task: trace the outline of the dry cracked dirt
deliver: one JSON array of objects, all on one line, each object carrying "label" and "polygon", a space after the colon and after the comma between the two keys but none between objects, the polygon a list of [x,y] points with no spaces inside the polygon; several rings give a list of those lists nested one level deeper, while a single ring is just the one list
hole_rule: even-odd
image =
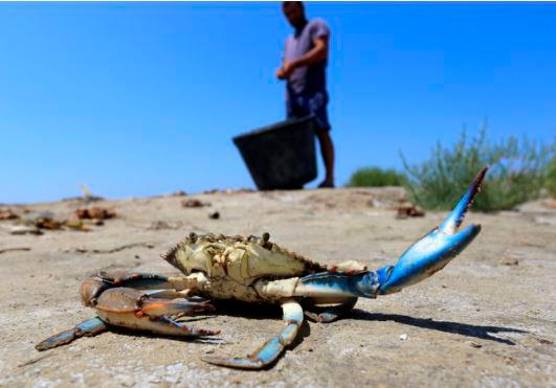
[{"label": "dry cracked dirt", "polygon": [[[118,216],[87,232],[71,230],[47,231],[41,235],[11,235],[12,221],[0,221],[0,255],[2,308],[0,312],[0,386],[231,386],[235,385],[304,386],[556,386],[556,211],[540,201],[524,205],[517,211],[492,214],[470,213],[465,221],[484,225],[481,234],[455,261],[431,278],[400,293],[373,300],[359,300],[351,316],[329,324],[306,323],[300,340],[269,370],[254,372],[233,370],[204,364],[199,358],[206,353],[247,354],[282,327],[280,309],[239,306],[228,309],[223,314],[194,324],[222,330],[218,344],[195,342],[123,332],[110,332],[91,338],[83,338],[67,346],[40,353],[33,348],[37,342],[94,315],[93,311],[81,305],[78,293],[80,281],[100,270],[125,270],[173,273],[173,269],[158,256],[190,232],[259,235],[266,231],[280,245],[326,263],[357,259],[374,268],[394,262],[406,247],[441,221],[445,213],[428,212],[424,218],[396,219],[393,207],[404,193],[399,188],[350,189],[273,192],[217,192],[190,197],[212,205],[186,208],[181,205],[184,196],[170,196],[94,202],[114,210]],[[16,211],[50,211],[62,217],[85,205],[80,199],[12,207]],[[220,218],[208,217],[218,211]]]}]

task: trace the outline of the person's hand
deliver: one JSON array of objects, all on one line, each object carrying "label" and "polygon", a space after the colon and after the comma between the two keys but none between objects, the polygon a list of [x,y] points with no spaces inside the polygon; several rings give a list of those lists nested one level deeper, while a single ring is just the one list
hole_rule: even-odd
[{"label": "person's hand", "polygon": [[285,62],[282,67],[285,78],[289,78],[295,69],[296,67],[294,63],[295,62]]},{"label": "person's hand", "polygon": [[286,79],[283,68],[282,67],[280,68],[276,71],[276,77],[281,80],[282,80]]},{"label": "person's hand", "polygon": [[294,62],[284,62],[283,66],[281,68],[277,70],[276,74],[277,78],[282,79],[288,79],[296,68],[296,66]]}]

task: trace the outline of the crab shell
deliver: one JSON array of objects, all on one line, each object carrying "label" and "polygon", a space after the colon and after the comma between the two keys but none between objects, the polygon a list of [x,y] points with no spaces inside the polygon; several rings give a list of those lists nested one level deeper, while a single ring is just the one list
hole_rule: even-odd
[{"label": "crab shell", "polygon": [[[245,237],[241,236],[229,236],[209,234],[205,235],[197,235],[192,233],[168,252],[163,258],[186,275],[199,274],[200,281],[197,285],[199,292],[204,296],[217,299],[234,299],[247,302],[276,302],[280,300],[283,293],[278,290],[271,293],[262,291],[262,287],[271,283],[289,289],[296,287],[294,283],[301,277],[306,275],[333,270],[352,273],[364,271],[366,267],[354,261],[350,261],[331,268],[307,259],[300,255],[282,248],[270,241],[268,233],[263,234],[262,238],[254,236]],[[272,282],[283,278],[285,282]]]}]

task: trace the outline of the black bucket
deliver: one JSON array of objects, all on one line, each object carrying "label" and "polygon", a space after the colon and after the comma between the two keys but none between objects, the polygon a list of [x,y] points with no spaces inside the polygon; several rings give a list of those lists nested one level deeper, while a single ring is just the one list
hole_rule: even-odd
[{"label": "black bucket", "polygon": [[313,129],[313,116],[308,116],[300,119],[292,119],[254,130],[250,132],[234,137],[233,140],[238,148],[249,171],[259,190],[288,189],[301,189],[305,183],[314,180],[317,176],[317,169],[315,153],[315,137]]}]

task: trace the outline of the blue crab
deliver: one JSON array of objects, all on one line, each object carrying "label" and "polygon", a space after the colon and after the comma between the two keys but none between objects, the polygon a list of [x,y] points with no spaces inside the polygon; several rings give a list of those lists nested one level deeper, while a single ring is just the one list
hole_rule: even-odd
[{"label": "blue crab", "polygon": [[295,339],[305,317],[321,322],[330,322],[349,311],[359,297],[372,298],[397,292],[430,276],[441,269],[467,246],[480,232],[480,225],[472,224],[460,230],[465,215],[480,188],[487,170],[486,166],[479,173],[453,210],[441,224],[409,247],[401,256],[395,265],[387,265],[375,271],[369,271],[365,266],[352,261],[330,267],[314,262],[281,248],[270,240],[267,232],[261,237],[250,237],[214,235],[190,235],[162,257],[181,272],[180,276],[169,276],[147,273],[101,273],[84,280],[80,290],[83,303],[96,309],[97,316],[45,340],[35,347],[41,351],[65,344],[83,336],[93,336],[116,326],[152,332],[157,334],[188,337],[194,339],[216,335],[220,331],[191,327],[178,320],[181,316],[212,312],[214,308],[207,299],[232,300],[254,303],[270,303],[281,305],[285,325],[280,333],[269,340],[254,352],[244,357],[205,356],[203,360],[211,364],[244,369],[261,369],[272,365]]}]

